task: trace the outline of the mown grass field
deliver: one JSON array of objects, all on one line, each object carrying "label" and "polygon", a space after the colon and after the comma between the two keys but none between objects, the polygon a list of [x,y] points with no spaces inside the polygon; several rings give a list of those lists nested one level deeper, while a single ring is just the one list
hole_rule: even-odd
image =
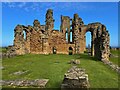
[{"label": "mown grass field", "polygon": [[0,47],[0,52],[4,52],[2,53],[7,52],[7,48],[3,47]]},{"label": "mown grass field", "polygon": [[120,50],[111,50],[111,53],[115,56],[117,57],[110,57],[110,61],[113,62],[113,63],[118,65],[119,66],[120,66],[120,62],[118,56],[119,58],[120,52]]},{"label": "mown grass field", "polygon": [[[65,72],[73,65],[69,64],[68,65],[68,60],[69,61],[72,59],[79,59],[81,63],[78,67],[81,67],[86,69],[86,73],[87,73],[89,77],[90,87],[93,88],[118,88],[118,75],[115,71],[111,70],[108,66],[104,65],[102,62],[97,60],[92,57],[88,56],[87,54],[73,55],[39,55],[31,54],[27,54],[25,55],[18,56],[11,58],[7,59],[3,59],[2,63],[4,68],[2,71],[2,75],[3,75],[2,79],[5,80],[25,79],[33,80],[36,79],[49,79],[49,81],[47,84],[47,88],[59,88],[61,84],[64,77]],[[26,71],[24,70],[29,70],[29,72],[22,75],[13,75],[14,72],[21,71]]]}]

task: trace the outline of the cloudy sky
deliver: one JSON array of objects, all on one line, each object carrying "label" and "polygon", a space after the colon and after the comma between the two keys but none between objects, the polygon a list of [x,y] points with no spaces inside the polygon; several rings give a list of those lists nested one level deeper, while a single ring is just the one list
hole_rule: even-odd
[{"label": "cloudy sky", "polygon": [[[54,29],[60,29],[60,16],[63,15],[68,16],[72,18],[74,13],[78,13],[79,15],[83,20],[86,25],[89,23],[94,22],[100,22],[106,26],[110,34],[111,42],[110,40],[110,45],[113,46],[118,46],[118,3],[114,2],[100,2],[102,3],[95,2],[97,3],[91,2],[73,2],[75,3],[68,2],[64,3],[66,2],[6,2],[2,3],[2,46],[6,46],[11,45],[13,44],[14,34],[14,29],[17,24],[29,25],[33,25],[34,18],[39,20],[41,25],[44,24],[45,24],[45,15],[48,8],[53,9],[54,13],[53,12],[55,21]],[[87,46],[90,42],[91,36],[90,38],[90,33],[88,33],[86,34],[87,44],[86,44]]]}]

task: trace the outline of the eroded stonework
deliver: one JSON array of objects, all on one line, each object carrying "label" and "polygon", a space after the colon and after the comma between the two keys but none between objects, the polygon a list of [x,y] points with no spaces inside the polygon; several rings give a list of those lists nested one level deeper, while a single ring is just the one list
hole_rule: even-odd
[{"label": "eroded stonework", "polygon": [[66,88],[90,88],[90,86],[88,78],[88,74],[85,73],[85,69],[76,67],[77,66],[74,66],[68,70],[67,73],[65,73],[63,81],[61,85],[61,90],[66,90]]},{"label": "eroded stonework", "polygon": [[[33,26],[28,25],[28,26],[21,25],[17,25],[15,28],[14,33],[15,33],[14,46],[16,54],[20,55],[23,54],[31,53],[38,54],[54,54],[52,53],[61,54],[71,54],[69,53],[75,54],[84,53],[85,50],[86,52],[86,37],[85,35],[87,31],[91,32],[92,39],[91,46],[91,55],[96,57],[101,60],[109,60],[109,56],[110,52],[109,47],[109,42],[110,40],[108,31],[106,29],[105,25],[102,24],[97,22],[98,23],[91,23],[87,25],[84,25],[84,23],[82,19],[80,18],[78,14],[74,14],[73,19],[72,19],[68,16],[61,16],[61,22],[60,31],[58,30],[54,30],[54,22],[55,20],[53,18],[53,10],[49,9],[48,8],[46,15],[45,25],[40,25],[40,23],[38,20],[34,20],[33,25]],[[71,38],[73,39],[70,39]]]}]

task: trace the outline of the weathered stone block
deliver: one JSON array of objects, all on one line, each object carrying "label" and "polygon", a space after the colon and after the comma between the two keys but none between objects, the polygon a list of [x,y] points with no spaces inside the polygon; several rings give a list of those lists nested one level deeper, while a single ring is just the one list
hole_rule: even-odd
[{"label": "weathered stone block", "polygon": [[88,79],[88,75],[85,73],[85,69],[79,68],[78,68],[75,66],[73,66],[70,70],[69,69],[67,73],[65,73],[63,82],[62,83],[61,88],[89,88],[90,86]]},{"label": "weathered stone block", "polygon": [[74,60],[74,59],[70,61],[67,63],[72,64],[76,64],[76,65],[80,64],[80,60]]},{"label": "weathered stone block", "polygon": [[5,86],[18,87],[32,87],[30,86],[34,87],[45,88],[45,87],[49,80],[47,79],[38,79],[34,80],[0,80],[0,85]]}]

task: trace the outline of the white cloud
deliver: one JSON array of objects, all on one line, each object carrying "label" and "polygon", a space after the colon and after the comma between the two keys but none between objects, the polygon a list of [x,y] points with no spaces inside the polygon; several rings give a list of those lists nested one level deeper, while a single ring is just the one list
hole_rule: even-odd
[{"label": "white cloud", "polygon": [[24,10],[28,12],[29,10],[29,8],[25,7]]},{"label": "white cloud", "polygon": [[23,8],[26,4],[26,2],[23,2],[18,5],[19,8]]},{"label": "white cloud", "polygon": [[0,0],[3,2],[119,2],[119,0]]},{"label": "white cloud", "polygon": [[10,8],[14,8],[16,6],[13,4],[14,3],[10,4],[9,5]]},{"label": "white cloud", "polygon": [[4,5],[10,7],[11,8],[15,8],[16,7],[15,3],[11,2],[4,2]]},{"label": "white cloud", "polygon": [[80,3],[79,4],[77,3],[67,2],[69,3],[62,3],[62,4],[59,2],[50,3],[46,2],[47,3],[35,2],[30,3],[28,2],[18,2],[20,3],[16,2],[9,2],[5,3],[5,6],[7,6],[11,8],[20,8],[28,12],[33,10],[38,12],[43,10],[44,7],[45,10],[49,9],[49,8],[54,10],[56,8],[60,9],[61,12],[64,8],[64,10],[68,10],[72,8],[71,7],[75,8],[77,10],[85,10],[86,8],[86,10],[91,8],[93,8],[89,6],[89,8],[87,5]]},{"label": "white cloud", "polygon": [[[34,2],[29,5],[27,5],[25,6],[25,10],[28,12],[28,11],[35,10],[35,11],[38,11],[39,10],[39,4]],[[27,3],[26,3],[27,4]],[[24,8],[23,9],[24,9]]]}]

